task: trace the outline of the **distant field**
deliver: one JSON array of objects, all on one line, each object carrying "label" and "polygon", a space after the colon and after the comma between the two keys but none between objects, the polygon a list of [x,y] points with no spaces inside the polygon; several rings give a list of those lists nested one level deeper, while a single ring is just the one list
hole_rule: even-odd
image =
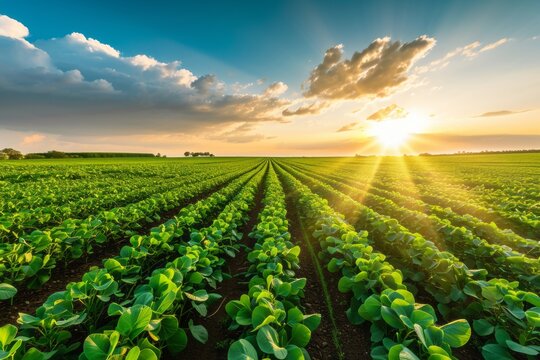
[{"label": "distant field", "polygon": [[340,158],[126,158],[0,161],[0,324],[14,324],[0,327],[0,359],[287,359],[533,359],[540,353],[540,154],[457,155],[453,156]]}]

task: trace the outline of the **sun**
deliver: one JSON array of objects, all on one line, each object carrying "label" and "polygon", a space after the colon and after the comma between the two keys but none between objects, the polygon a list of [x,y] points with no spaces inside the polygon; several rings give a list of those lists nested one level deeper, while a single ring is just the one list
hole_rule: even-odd
[{"label": "sun", "polygon": [[405,117],[400,119],[388,119],[372,123],[368,130],[368,134],[373,137],[385,148],[398,148],[406,143],[411,136],[425,129],[426,123],[426,118],[417,114],[409,114]]}]

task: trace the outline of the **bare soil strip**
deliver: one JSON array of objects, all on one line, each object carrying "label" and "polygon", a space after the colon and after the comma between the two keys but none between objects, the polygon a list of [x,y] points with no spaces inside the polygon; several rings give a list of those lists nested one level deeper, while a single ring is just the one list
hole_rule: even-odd
[{"label": "bare soil strip", "polygon": [[350,294],[343,294],[338,291],[339,274],[334,274],[327,271],[325,267],[320,265],[316,254],[320,249],[318,243],[307,233],[291,196],[287,196],[287,210],[291,235],[302,248],[300,255],[300,263],[301,269],[296,273],[300,277],[306,277],[307,283],[303,304],[306,308],[306,313],[320,313],[322,318],[320,327],[312,334],[312,339],[306,348],[313,360],[338,359],[351,360],[370,359],[369,355],[371,346],[369,326],[365,325],[358,326],[351,324],[346,316],[346,311],[349,306]]}]

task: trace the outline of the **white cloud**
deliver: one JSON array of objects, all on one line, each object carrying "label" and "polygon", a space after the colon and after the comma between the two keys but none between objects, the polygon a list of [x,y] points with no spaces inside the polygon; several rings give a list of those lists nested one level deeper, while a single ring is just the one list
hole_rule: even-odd
[{"label": "white cloud", "polygon": [[435,39],[423,35],[410,42],[391,41],[389,37],[376,39],[366,48],[359,52],[355,52],[350,59],[343,59],[343,45],[338,45],[327,50],[322,63],[317,66],[311,73],[306,83],[307,89],[304,95],[308,97],[316,97],[326,99],[356,99],[370,97],[384,97],[393,92],[407,81],[409,77],[408,72],[415,62],[427,54],[436,43]]},{"label": "white cloud", "polygon": [[278,82],[273,83],[269,86],[268,86],[264,92],[264,96],[275,97],[280,96],[288,90],[288,86],[284,83],[280,81]]},{"label": "white cloud", "polygon": [[423,66],[417,68],[417,73],[424,73],[430,71],[434,71],[442,69],[449,65],[452,59],[461,56],[471,59],[477,57],[480,53],[492,50],[510,41],[510,38],[503,38],[492,43],[482,46],[482,43],[479,41],[475,41],[464,46],[455,49],[445,54],[445,56],[436,60],[432,61],[427,65]]},{"label": "white cloud", "polygon": [[503,38],[495,42],[489,44],[480,49],[479,53],[480,52],[484,52],[487,51],[492,50],[508,42],[510,40],[507,38]]},{"label": "white cloud", "polygon": [[121,52],[110,45],[76,32],[60,37],[29,43],[24,38],[28,33],[26,27],[15,20],[4,16],[1,24],[0,43],[0,101],[0,127],[24,131],[36,131],[54,133],[100,133],[104,132],[143,133],[151,129],[155,131],[178,131],[187,132],[222,124],[237,122],[282,121],[281,111],[289,104],[289,100],[274,97],[286,89],[286,85],[280,82],[273,84],[264,93],[226,93],[233,88],[227,86],[214,75],[197,76],[182,66],[180,61],[162,62],[148,55],[123,56]]},{"label": "white cloud", "polygon": [[73,32],[65,37],[68,42],[73,44],[77,44],[85,47],[89,52],[93,52],[102,53],[109,56],[117,58],[120,57],[120,52],[109,45],[101,43],[97,40],[90,38],[86,38],[82,33]]},{"label": "white cloud", "polygon": [[22,39],[28,36],[29,32],[28,28],[18,21],[9,17],[5,15],[0,15],[0,36],[11,37],[11,38]]}]

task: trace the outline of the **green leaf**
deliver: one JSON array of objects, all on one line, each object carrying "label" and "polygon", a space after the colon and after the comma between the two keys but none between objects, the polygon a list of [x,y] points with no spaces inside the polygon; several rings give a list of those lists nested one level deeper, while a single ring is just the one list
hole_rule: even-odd
[{"label": "green leaf", "polygon": [[190,319],[188,325],[191,333],[195,339],[204,344],[208,341],[208,333],[205,327],[201,325],[194,325],[193,320]]},{"label": "green leaf", "polygon": [[12,342],[15,337],[17,333],[17,327],[13,325],[9,324],[0,327],[0,348],[5,349],[6,349],[8,345]]},{"label": "green leaf", "polygon": [[139,356],[141,352],[140,348],[137,346],[134,347],[130,349],[130,350],[126,356],[125,360],[135,360],[139,359]]},{"label": "green leaf", "polygon": [[236,315],[235,320],[238,324],[246,326],[252,324],[252,319],[251,315],[252,315],[250,310],[246,308],[242,308],[242,309],[238,311]]},{"label": "green leaf", "polygon": [[399,354],[399,359],[402,360],[419,360],[421,359],[408,348],[406,347],[405,346]]},{"label": "green leaf", "polygon": [[316,330],[320,324],[321,320],[321,315],[319,314],[311,314],[309,315],[305,315],[303,320],[303,324],[307,326],[312,332]]},{"label": "green leaf", "polygon": [[386,306],[382,306],[381,309],[381,314],[385,322],[389,325],[397,329],[401,329],[406,328],[400,319],[391,308]]},{"label": "green leaf", "polygon": [[0,283],[0,300],[5,300],[13,298],[16,294],[17,293],[17,289],[13,286],[9,284],[5,283]]},{"label": "green leaf", "polygon": [[290,338],[289,343],[297,346],[301,348],[306,347],[309,342],[311,337],[311,333],[310,329],[306,326],[302,324],[295,324],[292,328],[291,340]]},{"label": "green leaf", "polygon": [[143,348],[139,355],[139,360],[158,360],[159,358],[157,354],[155,352],[148,348],[144,349]]},{"label": "green leaf", "polygon": [[298,347],[294,345],[288,345],[286,346],[287,354],[285,360],[309,360],[309,355],[308,355],[306,350]]},{"label": "green leaf", "polygon": [[187,345],[188,341],[187,335],[184,329],[180,328],[177,328],[175,332],[167,338],[166,343],[167,341],[167,348],[170,352],[174,354],[179,353],[185,349]]},{"label": "green leaf", "polygon": [[37,349],[35,348],[30,348],[24,355],[21,360],[47,360],[47,359],[46,355]]},{"label": "green leaf", "polygon": [[512,350],[523,354],[535,356],[539,354],[539,352],[533,348],[531,347],[525,346],[511,340],[506,340],[506,345]]},{"label": "green leaf", "polygon": [[185,292],[187,293],[184,293],[188,298],[194,301],[203,302],[207,300],[208,300],[209,296],[206,290],[197,290],[192,294]]},{"label": "green leaf", "polygon": [[135,305],[126,310],[120,317],[116,329],[120,334],[129,338],[132,340],[144,331],[146,327],[150,323],[152,316],[152,310],[150,307],[143,305]]},{"label": "green leaf", "polygon": [[420,310],[413,310],[413,311],[410,318],[413,323],[418,324],[424,328],[433,325],[435,320],[432,315],[424,311]]},{"label": "green leaf", "polygon": [[359,308],[358,311],[359,315],[365,319],[371,321],[375,321],[381,319],[381,304],[379,300],[374,296],[369,296],[366,300]]},{"label": "green leaf", "polygon": [[109,337],[104,334],[91,334],[85,339],[83,347],[83,351],[88,360],[106,360],[108,356],[110,345]]},{"label": "green leaf", "polygon": [[485,336],[490,335],[494,332],[495,328],[490,322],[485,319],[479,319],[473,321],[473,328],[476,333],[481,336]]},{"label": "green leaf", "polygon": [[228,356],[228,360],[258,360],[258,355],[256,350],[250,342],[244,339],[239,339],[241,340],[236,341],[229,347]]},{"label": "green leaf", "polygon": [[354,282],[348,277],[344,276],[340,278],[340,279],[338,282],[338,290],[341,292],[345,293],[351,290],[351,289],[354,284]]},{"label": "green leaf", "polygon": [[402,344],[395,344],[397,345],[393,345],[389,350],[388,355],[388,360],[400,360],[400,358],[399,356],[404,347]]},{"label": "green leaf", "polygon": [[289,325],[293,325],[293,324],[302,322],[304,318],[303,314],[298,307],[294,307],[290,309],[289,309],[287,313],[287,322]]},{"label": "green leaf", "polygon": [[448,343],[453,348],[460,347],[466,344],[470,338],[471,334],[471,329],[469,323],[463,319],[459,319],[461,320],[456,320],[440,327],[444,334],[444,341]]},{"label": "green leaf", "polygon": [[489,344],[482,347],[482,354],[485,360],[486,359],[502,360],[505,359],[513,359],[513,358],[510,354],[506,349],[506,348],[498,344]]},{"label": "green leaf", "polygon": [[251,323],[254,328],[256,328],[266,320],[271,314],[272,316],[272,312],[267,306],[259,305],[254,308],[252,313],[251,316]]},{"label": "green leaf", "polygon": [[279,346],[278,334],[275,329],[268,325],[267,325],[259,329],[256,337],[257,343],[260,349],[265,353],[269,354],[273,354],[276,358],[281,359],[285,359],[287,355],[287,350],[284,348]]}]

